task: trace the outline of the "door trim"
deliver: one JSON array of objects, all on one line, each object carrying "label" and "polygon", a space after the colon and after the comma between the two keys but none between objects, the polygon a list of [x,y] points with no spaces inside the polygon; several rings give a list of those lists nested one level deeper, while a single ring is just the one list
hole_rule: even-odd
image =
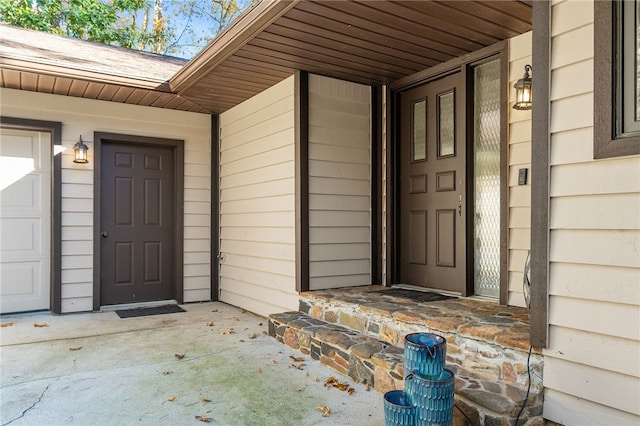
[{"label": "door trim", "polygon": [[[501,140],[500,164],[501,172],[500,255],[500,304],[508,304],[508,190],[507,127],[508,89],[507,85],[508,75],[508,40],[503,40],[492,45],[395,81],[389,85],[390,92],[388,109],[393,113],[388,115],[387,125],[390,130],[387,135],[388,176],[393,177],[393,182],[388,186],[387,201],[389,205],[386,223],[387,229],[391,230],[387,245],[386,270],[390,272],[386,282],[397,283],[400,275],[399,271],[400,265],[397,248],[400,242],[400,232],[399,213],[400,205],[399,192],[400,156],[397,155],[400,141],[400,93],[414,87],[431,82],[455,72],[461,71],[465,75],[462,89],[467,103],[463,118],[466,126],[465,141],[468,150],[473,148],[473,129],[468,126],[468,117],[473,117],[472,111],[473,93],[469,90],[474,75],[468,71],[474,66],[493,59],[500,59],[501,77],[503,81],[500,97],[502,103],[500,136]],[[473,239],[467,238],[467,278],[466,287],[469,294],[473,294],[473,274],[468,273],[473,270]],[[473,206],[472,192],[469,187],[473,174],[473,163],[468,161],[466,169],[467,175],[467,206]],[[467,232],[473,232],[473,222],[467,213]],[[471,211],[468,207],[467,212]]]},{"label": "door trim", "polygon": [[94,213],[93,268],[93,310],[98,312],[101,308],[100,292],[101,288],[100,278],[101,268],[101,244],[99,232],[101,225],[101,148],[103,142],[116,142],[127,143],[131,145],[144,145],[172,147],[174,151],[174,215],[175,221],[173,257],[174,261],[173,293],[177,303],[183,303],[184,299],[183,269],[184,265],[183,258],[184,234],[184,141],[180,140],[100,132],[94,132]]},{"label": "door trim", "polygon": [[211,208],[210,212],[211,218],[210,222],[211,230],[211,244],[210,262],[211,266],[210,270],[211,278],[211,301],[219,301],[219,273],[220,267],[219,263],[220,245],[220,222],[219,201],[220,181],[219,177],[220,173],[220,117],[216,114],[211,114],[211,187]]},{"label": "door trim", "polygon": [[61,175],[62,165],[61,154],[55,155],[55,146],[62,146],[62,123],[58,122],[0,116],[0,122],[2,126],[6,128],[47,132],[51,134],[52,171],[51,216],[50,279],[50,310],[55,314],[61,313],[61,213],[61,204],[62,199],[61,192],[62,184]]}]

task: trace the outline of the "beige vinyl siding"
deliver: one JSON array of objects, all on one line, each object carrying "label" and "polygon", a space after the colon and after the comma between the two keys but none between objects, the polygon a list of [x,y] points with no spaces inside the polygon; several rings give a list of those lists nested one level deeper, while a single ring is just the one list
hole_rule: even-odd
[{"label": "beige vinyl siding", "polygon": [[[3,115],[36,120],[57,121],[62,123],[62,230],[62,267],[62,312],[89,311],[93,309],[93,239],[96,232],[93,227],[93,181],[94,157],[93,136],[95,131],[134,135],[180,139],[185,141],[184,276],[184,302],[210,300],[210,119],[208,115],[176,111],[8,89],[0,89]],[[73,147],[80,135],[89,148],[89,164],[73,164]]]},{"label": "beige vinyl siding", "polygon": [[568,425],[599,424],[640,424],[640,156],[630,156],[593,161],[593,106],[594,5],[591,0],[554,1],[551,18],[551,111],[550,184],[549,347],[544,352],[545,419]]},{"label": "beige vinyl siding", "polygon": [[371,87],[316,75],[309,75],[309,265],[310,277],[309,286],[311,290],[371,284]]},{"label": "beige vinyl siding", "polygon": [[221,136],[220,145],[220,249],[222,256],[220,267],[219,296],[220,300],[265,316],[277,312],[297,309],[298,303],[295,280],[295,142],[294,119],[294,76],[285,80],[220,115]]},{"label": "beige vinyl siding", "polygon": [[[508,280],[509,289],[507,303],[514,306],[525,306],[525,302],[523,290],[523,275],[524,267],[531,242],[531,227],[530,223],[531,209],[531,111],[514,110],[511,106],[508,110],[509,117],[508,126],[508,206],[509,210],[508,219],[508,269],[509,273]],[[515,102],[515,91],[513,87],[516,81],[524,76],[525,65],[532,65],[532,31],[513,38],[509,40],[509,107]],[[521,167],[529,170],[528,181],[526,185],[518,185],[518,174]]]}]

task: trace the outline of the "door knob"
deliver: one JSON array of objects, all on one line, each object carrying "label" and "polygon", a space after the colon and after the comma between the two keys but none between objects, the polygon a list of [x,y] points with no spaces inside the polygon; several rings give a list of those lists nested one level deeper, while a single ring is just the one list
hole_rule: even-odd
[{"label": "door knob", "polygon": [[107,238],[108,237],[108,233],[107,231],[103,231],[102,230],[101,235],[103,238]]}]

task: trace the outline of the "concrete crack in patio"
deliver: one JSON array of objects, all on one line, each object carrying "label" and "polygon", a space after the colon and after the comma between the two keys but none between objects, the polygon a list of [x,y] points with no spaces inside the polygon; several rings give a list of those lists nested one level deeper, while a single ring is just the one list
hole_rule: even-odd
[{"label": "concrete crack in patio", "polygon": [[[29,407],[24,410],[21,415],[13,419],[8,422],[3,424],[2,426],[6,426],[24,417],[28,411],[32,410],[35,406],[39,404],[43,398],[45,394],[53,383],[49,383],[43,391],[35,402]],[[58,380],[57,378],[56,381]]]},{"label": "concrete crack in patio", "polygon": [[76,336],[55,338],[20,342],[4,344],[0,345],[7,348],[28,345],[66,341],[70,341],[82,339],[89,339],[106,337],[118,335],[122,335],[136,333],[146,331],[152,331],[158,329],[154,325],[149,327],[132,329],[130,330],[122,330],[106,333],[101,333],[97,332],[93,334],[85,334]]}]

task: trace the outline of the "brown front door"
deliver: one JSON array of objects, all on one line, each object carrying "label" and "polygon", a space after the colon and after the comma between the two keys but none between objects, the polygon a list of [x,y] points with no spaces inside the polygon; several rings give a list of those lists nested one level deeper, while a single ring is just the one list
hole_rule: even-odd
[{"label": "brown front door", "polygon": [[400,224],[401,239],[400,254],[400,282],[404,283],[466,294],[465,201],[465,148],[464,99],[462,91],[462,74],[459,72],[401,93],[400,163],[400,197],[401,201]]},{"label": "brown front door", "polygon": [[106,305],[174,299],[174,240],[174,153],[172,148],[153,146],[103,142],[101,149],[101,200],[101,239],[101,281],[100,290],[101,304]]}]

